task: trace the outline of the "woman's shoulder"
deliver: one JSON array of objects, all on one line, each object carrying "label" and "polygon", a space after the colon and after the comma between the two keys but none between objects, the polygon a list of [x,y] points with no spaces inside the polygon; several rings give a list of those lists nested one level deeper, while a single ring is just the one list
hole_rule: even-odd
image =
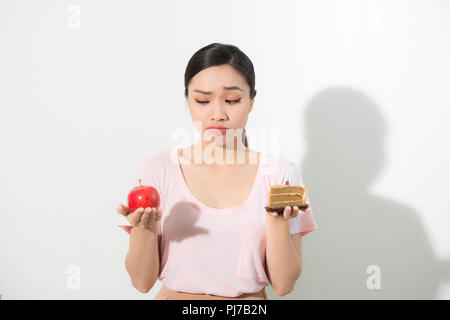
[{"label": "woman's shoulder", "polygon": [[285,157],[281,156],[278,154],[262,151],[261,150],[261,154],[263,161],[268,164],[275,165],[273,164],[277,165],[277,164],[283,167],[286,166],[291,163],[295,163]]},{"label": "woman's shoulder", "polygon": [[290,165],[295,165],[294,162],[288,159],[277,154],[272,153],[263,151],[261,153],[261,168],[263,175],[278,176],[282,175],[286,169]]}]

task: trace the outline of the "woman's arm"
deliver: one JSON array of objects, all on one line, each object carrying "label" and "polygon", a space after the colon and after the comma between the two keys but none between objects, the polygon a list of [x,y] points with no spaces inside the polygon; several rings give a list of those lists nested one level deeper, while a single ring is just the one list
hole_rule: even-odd
[{"label": "woman's arm", "polygon": [[266,272],[271,283],[273,289],[278,296],[284,295],[292,291],[295,285],[296,280],[298,279],[301,273],[301,262],[296,252],[296,249],[289,232],[289,221],[266,214],[266,262],[267,268]]},{"label": "woman's arm", "polygon": [[126,269],[130,276],[133,286],[143,293],[150,291],[157,279],[160,270],[158,235],[156,230],[150,230],[140,226],[136,226],[131,229],[130,236],[130,247],[126,258],[125,265]]}]

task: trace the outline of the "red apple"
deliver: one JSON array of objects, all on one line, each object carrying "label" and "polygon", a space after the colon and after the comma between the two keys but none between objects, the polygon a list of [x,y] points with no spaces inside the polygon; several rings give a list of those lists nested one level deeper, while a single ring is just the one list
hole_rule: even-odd
[{"label": "red apple", "polygon": [[154,187],[150,186],[141,186],[141,179],[139,179],[139,186],[134,188],[129,192],[128,197],[128,206],[132,213],[140,207],[145,208],[150,207],[154,207],[158,209],[160,204],[160,197],[158,191]]}]

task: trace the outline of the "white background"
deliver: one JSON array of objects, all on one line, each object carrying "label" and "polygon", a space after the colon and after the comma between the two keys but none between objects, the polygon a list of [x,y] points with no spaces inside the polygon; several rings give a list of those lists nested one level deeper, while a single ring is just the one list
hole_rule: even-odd
[{"label": "white background", "polygon": [[[184,70],[189,59],[198,49],[213,42],[234,44],[249,56],[255,66],[257,95],[247,129],[279,132],[278,155],[297,163],[310,194],[318,229],[303,239],[303,272],[292,293],[278,298],[268,286],[269,299],[413,299],[450,299],[450,205],[447,199],[450,188],[449,116],[450,112],[450,1],[411,0],[395,1],[106,1],[0,1],[0,132],[1,136],[0,293],[3,299],[153,299],[162,284],[158,281],[148,294],[139,293],[132,285],[124,266],[129,236],[117,226],[117,203],[126,203],[130,180],[143,159],[180,144],[171,135],[178,130],[194,130],[184,97]],[[371,264],[380,271],[381,288],[370,290],[366,284]],[[270,150],[268,143],[248,137],[251,150]],[[78,276],[80,288],[69,285]]]}]

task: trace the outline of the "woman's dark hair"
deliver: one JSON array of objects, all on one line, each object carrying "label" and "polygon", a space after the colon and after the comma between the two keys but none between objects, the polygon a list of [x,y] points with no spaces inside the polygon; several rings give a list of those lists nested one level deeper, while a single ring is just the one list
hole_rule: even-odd
[{"label": "woman's dark hair", "polygon": [[[229,44],[213,43],[200,49],[192,56],[187,65],[184,77],[185,92],[184,94],[187,99],[188,95],[188,86],[192,78],[199,72],[209,67],[227,64],[231,66],[245,78],[250,88],[250,99],[252,99],[256,96],[255,83],[255,75],[253,65],[251,61],[246,54],[241,51],[238,47]],[[244,128],[243,142],[246,147],[248,147],[248,140]]]}]

